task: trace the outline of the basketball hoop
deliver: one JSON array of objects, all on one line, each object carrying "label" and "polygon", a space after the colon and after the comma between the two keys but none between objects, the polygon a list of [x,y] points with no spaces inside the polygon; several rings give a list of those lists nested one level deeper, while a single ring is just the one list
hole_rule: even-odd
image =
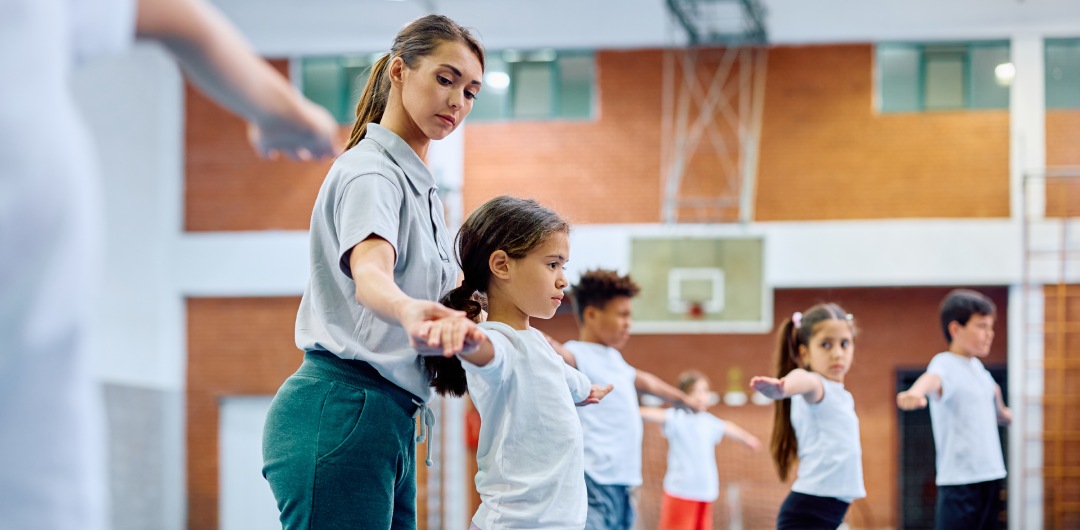
[{"label": "basketball hoop", "polygon": [[693,319],[702,319],[704,316],[704,311],[703,304],[698,301],[693,301],[688,304],[687,313],[688,318]]}]

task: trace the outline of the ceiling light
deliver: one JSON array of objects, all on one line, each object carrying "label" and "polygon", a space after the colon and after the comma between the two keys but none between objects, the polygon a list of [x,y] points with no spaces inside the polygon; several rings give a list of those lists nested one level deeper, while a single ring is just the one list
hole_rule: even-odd
[{"label": "ceiling light", "polygon": [[506,72],[496,71],[486,72],[484,76],[484,80],[486,87],[497,90],[505,90],[510,85],[510,77]]},{"label": "ceiling light", "polygon": [[1008,63],[1002,63],[997,65],[994,70],[996,80],[999,85],[1003,86],[1007,86],[1011,85],[1016,73],[1014,64],[1006,62]]}]

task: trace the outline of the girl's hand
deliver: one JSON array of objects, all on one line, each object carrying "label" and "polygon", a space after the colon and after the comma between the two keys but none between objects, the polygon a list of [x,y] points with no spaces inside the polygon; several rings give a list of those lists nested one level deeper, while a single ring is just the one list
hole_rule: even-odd
[{"label": "girl's hand", "polygon": [[921,409],[927,407],[927,400],[925,396],[910,392],[911,391],[905,391],[897,394],[896,400],[898,408],[907,411]]},{"label": "girl's hand", "polygon": [[589,396],[583,401],[576,403],[576,406],[585,406],[591,404],[598,404],[602,398],[612,391],[613,385],[609,384],[605,386],[593,384],[591,388]]},{"label": "girl's hand", "polygon": [[461,351],[467,337],[471,337],[473,333],[481,333],[473,322],[465,318],[464,312],[451,309],[432,301],[411,299],[401,305],[397,312],[397,318],[409,336],[411,345],[422,355],[441,355],[449,357]]},{"label": "girl's hand", "polygon": [[760,441],[757,437],[751,435],[744,441],[744,445],[753,452],[758,452],[762,449],[762,445]]},{"label": "girl's hand", "polygon": [[785,378],[778,379],[769,377],[757,376],[751,379],[750,383],[750,387],[769,398],[775,400],[783,399],[786,397],[784,388],[785,384]]}]

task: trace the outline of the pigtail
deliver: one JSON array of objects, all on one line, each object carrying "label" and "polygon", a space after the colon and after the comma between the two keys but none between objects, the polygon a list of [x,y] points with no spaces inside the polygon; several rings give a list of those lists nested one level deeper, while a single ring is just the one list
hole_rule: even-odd
[{"label": "pigtail", "polygon": [[[793,463],[797,460],[798,448],[798,442],[790,418],[791,402],[788,398],[774,401],[774,420],[770,448],[780,479],[786,481]],[[776,363],[776,378],[784,378],[789,372],[798,367],[796,360],[798,356],[798,336],[799,330],[789,318],[782,326],[778,334],[778,343]]]},{"label": "pigtail", "polygon": [[389,53],[379,58],[371,68],[369,77],[356,108],[356,120],[348,142],[345,148],[347,150],[355,146],[365,137],[369,123],[378,123],[381,119],[386,108],[390,89],[390,84],[387,69],[390,59]]},{"label": "pigtail", "polygon": [[[451,395],[457,397],[463,396],[467,391],[467,381],[464,369],[458,357],[427,356],[422,358],[424,369],[428,379],[429,386],[433,387],[437,393],[443,396]],[[464,311],[470,320],[479,323],[482,307],[482,303],[475,298],[476,290],[464,283],[452,290],[440,300],[442,304],[450,308]]]}]

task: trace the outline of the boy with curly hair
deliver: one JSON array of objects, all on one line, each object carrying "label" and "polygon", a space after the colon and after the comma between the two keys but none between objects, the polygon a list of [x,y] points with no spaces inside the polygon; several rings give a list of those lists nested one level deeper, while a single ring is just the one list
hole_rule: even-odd
[{"label": "boy with curly hair", "polygon": [[588,503],[586,530],[630,530],[633,526],[635,511],[632,501],[633,490],[642,484],[642,421],[639,410],[638,392],[650,393],[665,400],[703,411],[706,405],[653,375],[630,366],[619,351],[627,343],[631,322],[631,300],[640,290],[630,277],[611,270],[598,269],[584,272],[571,292],[579,325],[579,339],[560,344],[548,338],[568,364],[585,374],[595,384],[615,386],[600,404],[577,409],[584,436],[585,468]]}]

